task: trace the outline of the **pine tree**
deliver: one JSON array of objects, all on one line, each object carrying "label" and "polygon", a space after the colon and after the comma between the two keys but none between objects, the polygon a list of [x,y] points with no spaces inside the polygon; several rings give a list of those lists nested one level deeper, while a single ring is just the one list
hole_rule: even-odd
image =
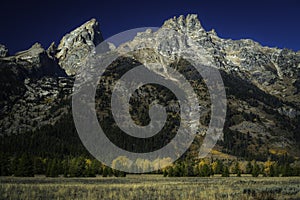
[{"label": "pine tree", "polygon": [[193,172],[194,176],[200,176],[199,167],[197,164],[195,167],[194,165]]},{"label": "pine tree", "polygon": [[163,176],[166,177],[168,176],[168,173],[167,169],[163,169]]},{"label": "pine tree", "polygon": [[246,166],[246,174],[251,174],[253,169],[253,167],[250,161],[249,160]]},{"label": "pine tree", "polygon": [[102,174],[102,169],[101,164],[98,160],[94,159],[93,158],[91,165],[91,169],[94,171],[95,175],[100,174]]},{"label": "pine tree", "polygon": [[239,170],[240,170],[238,161],[236,161],[234,165],[232,173],[233,172],[235,174],[237,174]]},{"label": "pine tree", "polygon": [[69,163],[69,173],[68,173],[70,177],[76,177],[78,174],[77,170],[78,172],[77,160],[76,158],[72,158]]},{"label": "pine tree", "polygon": [[94,177],[96,176],[96,172],[95,165],[93,165],[93,161],[90,159],[86,159],[85,174],[86,177]]},{"label": "pine tree", "polygon": [[221,174],[223,169],[223,162],[219,160],[218,160],[212,163],[212,165],[213,173],[216,174]]},{"label": "pine tree", "polygon": [[112,168],[108,167],[107,166],[108,170],[108,176],[111,177],[113,176],[113,172]]},{"label": "pine tree", "polygon": [[30,158],[28,154],[24,153],[21,157],[18,162],[17,169],[16,168],[15,176],[32,177],[34,176],[33,166],[33,162],[31,158]]},{"label": "pine tree", "polygon": [[11,173],[15,175],[16,176],[18,170],[19,158],[17,157],[13,157],[10,162],[10,167]]},{"label": "pine tree", "polygon": [[113,173],[115,177],[126,177],[126,172],[121,171],[117,170],[113,170]]},{"label": "pine tree", "polygon": [[6,176],[11,175],[12,171],[11,173],[12,170],[10,168],[10,161],[8,157],[9,156],[7,156],[4,154],[0,152],[0,176]]},{"label": "pine tree", "polygon": [[183,176],[188,176],[189,177],[194,176],[194,170],[192,164],[188,162],[185,162],[184,165],[184,172]]},{"label": "pine tree", "polygon": [[237,175],[237,177],[241,177],[241,170],[238,170]]},{"label": "pine tree", "polygon": [[210,172],[211,176],[214,176],[214,172],[212,166],[210,164],[209,169],[210,167]]},{"label": "pine tree", "polygon": [[168,177],[174,177],[174,173],[173,166],[170,166],[168,169]]},{"label": "pine tree", "polygon": [[270,177],[274,177],[275,176],[275,172],[274,165],[271,165],[270,168]]},{"label": "pine tree", "polygon": [[108,175],[108,167],[106,166],[103,167],[103,171],[102,175],[103,177],[107,177]]},{"label": "pine tree", "polygon": [[292,168],[291,168],[289,163],[287,163],[283,166],[282,171],[282,176],[286,177],[291,176],[293,175],[293,171]]},{"label": "pine tree", "polygon": [[45,174],[45,167],[43,161],[40,157],[35,157],[34,160],[34,165],[33,163],[34,167],[34,174]]},{"label": "pine tree", "polygon": [[77,158],[77,163],[76,161],[77,168],[76,177],[83,177],[85,176],[86,162],[85,158],[83,156],[79,156],[81,157]]},{"label": "pine tree", "polygon": [[222,173],[222,177],[229,177],[230,176],[228,166],[224,165],[223,168]]},{"label": "pine tree", "polygon": [[181,169],[179,165],[177,163],[174,168],[174,171],[173,172],[175,177],[179,177],[182,176],[181,173]]},{"label": "pine tree", "polygon": [[69,173],[69,163],[67,159],[65,159],[62,161],[63,175],[64,177],[68,177]]},{"label": "pine tree", "polygon": [[260,173],[260,169],[257,163],[255,161],[253,166],[252,173],[253,178],[254,177],[258,177]]},{"label": "pine tree", "polygon": [[57,159],[53,159],[48,162],[47,172],[46,176],[51,177],[58,177],[59,173],[59,165]]},{"label": "pine tree", "polygon": [[59,167],[60,169],[59,162],[57,159],[53,159],[50,171],[50,176],[53,177],[58,177],[59,173]]},{"label": "pine tree", "polygon": [[200,175],[204,177],[209,177],[211,173],[210,174],[210,169],[208,165],[205,163],[200,169]]}]

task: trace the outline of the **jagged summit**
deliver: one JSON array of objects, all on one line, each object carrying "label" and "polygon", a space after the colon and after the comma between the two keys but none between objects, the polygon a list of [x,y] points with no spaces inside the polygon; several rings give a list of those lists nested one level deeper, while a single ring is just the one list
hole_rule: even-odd
[{"label": "jagged summit", "polygon": [[59,61],[60,66],[65,70],[68,75],[75,75],[80,63],[90,52],[94,51],[96,45],[97,45],[104,40],[100,31],[99,24],[96,19],[93,18],[79,27],[64,36],[58,45],[56,57]]},{"label": "jagged summit", "polygon": [[5,57],[9,55],[9,53],[8,49],[5,45],[1,44],[0,45],[0,58],[3,57]]},{"label": "jagged summit", "polygon": [[16,53],[15,55],[16,57],[20,57],[29,58],[41,53],[43,53],[45,51],[41,44],[37,42],[36,43],[32,45],[29,49],[22,51]]},{"label": "jagged summit", "polygon": [[166,28],[174,30],[188,35],[194,37],[199,37],[207,35],[205,30],[202,26],[201,23],[196,14],[189,14],[185,17],[184,15],[180,15],[179,17],[174,16],[174,17],[170,19],[165,21],[162,27],[162,28]]},{"label": "jagged summit", "polygon": [[163,27],[168,28],[174,29],[176,30],[180,29],[195,30],[199,31],[200,30],[204,30],[204,28],[202,26],[200,21],[199,20],[197,15],[195,14],[189,14],[185,17],[184,15],[180,15],[179,17],[174,16],[174,17],[164,22]]},{"label": "jagged summit", "polygon": [[13,70],[15,75],[16,73],[18,79],[24,79],[19,75],[25,73],[29,77],[55,76],[66,76],[64,70],[58,65],[57,60],[49,51],[44,49],[40,43],[36,42],[36,43],[32,45],[29,49],[22,51],[18,52],[12,56],[7,56],[0,59],[0,69],[5,70],[5,66],[9,66]]}]

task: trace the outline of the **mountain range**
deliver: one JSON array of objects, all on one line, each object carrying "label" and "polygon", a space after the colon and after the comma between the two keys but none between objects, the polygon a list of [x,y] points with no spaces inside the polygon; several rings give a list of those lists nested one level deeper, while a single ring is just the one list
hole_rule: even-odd
[{"label": "mountain range", "polygon": [[[185,74],[193,82],[192,86],[197,90],[204,113],[200,120],[203,126],[190,149],[191,155],[200,145],[209,122],[210,108],[209,94],[201,77],[190,67],[190,63],[178,56],[183,48],[202,49],[196,53],[202,58],[199,63],[217,67],[221,74],[225,85],[227,100],[227,111],[223,137],[211,152],[211,156],[226,158],[239,158],[265,160],[272,157],[288,156],[299,160],[300,152],[300,52],[284,49],[266,47],[250,39],[235,40],[220,38],[214,30],[206,31],[202,26],[196,15],[191,14],[172,18],[166,21],[159,30],[155,31],[148,30],[138,34],[134,39],[114,48],[128,48],[134,51],[141,45],[152,47],[135,52],[112,63],[106,75],[107,79],[100,82],[100,88],[104,88],[119,77],[108,72],[121,71],[138,63],[157,62],[161,64],[170,66]],[[64,36],[57,47],[53,42],[47,50],[37,43],[27,50],[10,55],[7,47],[0,45],[0,132],[2,144],[11,144],[11,138],[27,138],[34,134],[36,139],[44,136],[38,132],[49,132],[50,138],[64,146],[70,141],[65,141],[66,136],[62,136],[67,129],[72,130],[73,138],[78,137],[72,121],[71,107],[72,91],[74,80],[82,62],[91,54],[96,53],[96,46],[104,40],[101,33],[99,24],[96,19],[92,19]],[[139,124],[147,124],[150,116],[142,117],[146,107],[133,100],[132,105],[138,106],[131,109],[132,118]],[[99,119],[110,119],[109,112],[105,107],[104,100],[110,96],[109,92],[99,96],[98,108],[103,110],[98,114]],[[165,28],[170,29],[185,36],[162,39],[158,32]],[[149,86],[140,90],[153,96],[151,98],[160,96],[159,89]],[[76,149],[66,149],[60,153],[76,151]],[[143,103],[149,105],[149,99],[142,99]],[[113,134],[118,139],[118,130]],[[25,141],[13,139],[21,144]],[[82,145],[78,139],[72,141]],[[59,134],[52,133],[59,128]],[[154,69],[155,73],[162,73]],[[107,130],[115,131],[107,127]],[[165,139],[170,140],[169,135]],[[1,151],[9,151],[2,148]]]}]

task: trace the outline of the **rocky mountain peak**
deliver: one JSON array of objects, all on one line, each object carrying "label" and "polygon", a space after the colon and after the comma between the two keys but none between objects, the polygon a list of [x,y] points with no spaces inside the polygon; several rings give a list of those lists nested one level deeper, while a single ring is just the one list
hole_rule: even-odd
[{"label": "rocky mountain peak", "polygon": [[19,52],[18,52],[14,55],[19,58],[26,58],[26,59],[28,58],[35,57],[35,56],[44,52],[45,52],[45,50],[40,43],[35,43],[35,44],[31,46],[32,47],[27,50]]},{"label": "rocky mountain peak", "polygon": [[23,80],[26,78],[39,78],[45,76],[66,76],[65,72],[61,68],[58,64],[56,58],[52,56],[44,49],[40,43],[34,43],[29,49],[22,51],[16,53],[15,55],[7,57],[0,58],[0,72],[5,71],[10,71],[10,75],[6,74],[7,80],[11,79],[12,80]]},{"label": "rocky mountain peak", "polygon": [[9,55],[8,50],[8,48],[2,44],[0,44],[0,58],[3,57],[7,57]]},{"label": "rocky mountain peak", "polygon": [[200,21],[199,20],[197,15],[195,14],[190,14],[185,17],[186,16],[181,15],[178,17],[174,16],[174,17],[164,22],[163,28],[167,28],[179,31],[180,32],[187,33],[191,33],[195,32],[199,34],[200,33],[205,34],[206,32],[202,26]]},{"label": "rocky mountain peak", "polygon": [[104,40],[100,31],[99,24],[96,19],[92,19],[82,25],[71,32],[65,35],[60,42],[57,49],[56,57],[59,61],[60,66],[65,69],[66,73],[69,75],[74,75],[79,67],[79,63],[89,54],[95,50],[95,46]]}]

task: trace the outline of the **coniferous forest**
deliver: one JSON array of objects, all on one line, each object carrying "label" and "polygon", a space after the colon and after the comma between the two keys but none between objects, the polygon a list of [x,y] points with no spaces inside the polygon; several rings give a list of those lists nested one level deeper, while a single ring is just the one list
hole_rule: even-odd
[{"label": "coniferous forest", "polygon": [[[36,131],[20,135],[12,135],[1,138],[0,155],[0,176],[31,177],[37,175],[44,175],[48,177],[56,177],[60,176],[67,177],[94,177],[98,175],[105,177],[115,176],[120,177],[126,176],[125,172],[118,171],[104,165],[90,155],[81,142],[74,126],[73,121],[70,115],[65,115],[61,121],[54,126],[46,126]],[[271,177],[282,176],[300,176],[300,169],[291,165],[295,160],[291,157],[286,155],[276,156],[269,154],[268,156],[252,155],[242,150],[247,146],[247,142],[250,136],[239,135],[239,133],[225,131],[224,141],[218,142],[225,147],[224,153],[229,152],[235,153],[236,149],[240,149],[238,155],[242,158],[234,160],[209,158],[203,159],[196,159],[192,156],[194,152],[190,149],[178,160],[173,165],[158,171],[151,172],[154,174],[160,174],[166,177],[207,177],[217,175],[221,175],[222,177],[239,176],[246,174],[250,175],[254,177],[261,176],[267,176]],[[245,143],[239,143],[235,146],[236,138],[240,138]],[[233,137],[235,133],[238,137]]]}]

